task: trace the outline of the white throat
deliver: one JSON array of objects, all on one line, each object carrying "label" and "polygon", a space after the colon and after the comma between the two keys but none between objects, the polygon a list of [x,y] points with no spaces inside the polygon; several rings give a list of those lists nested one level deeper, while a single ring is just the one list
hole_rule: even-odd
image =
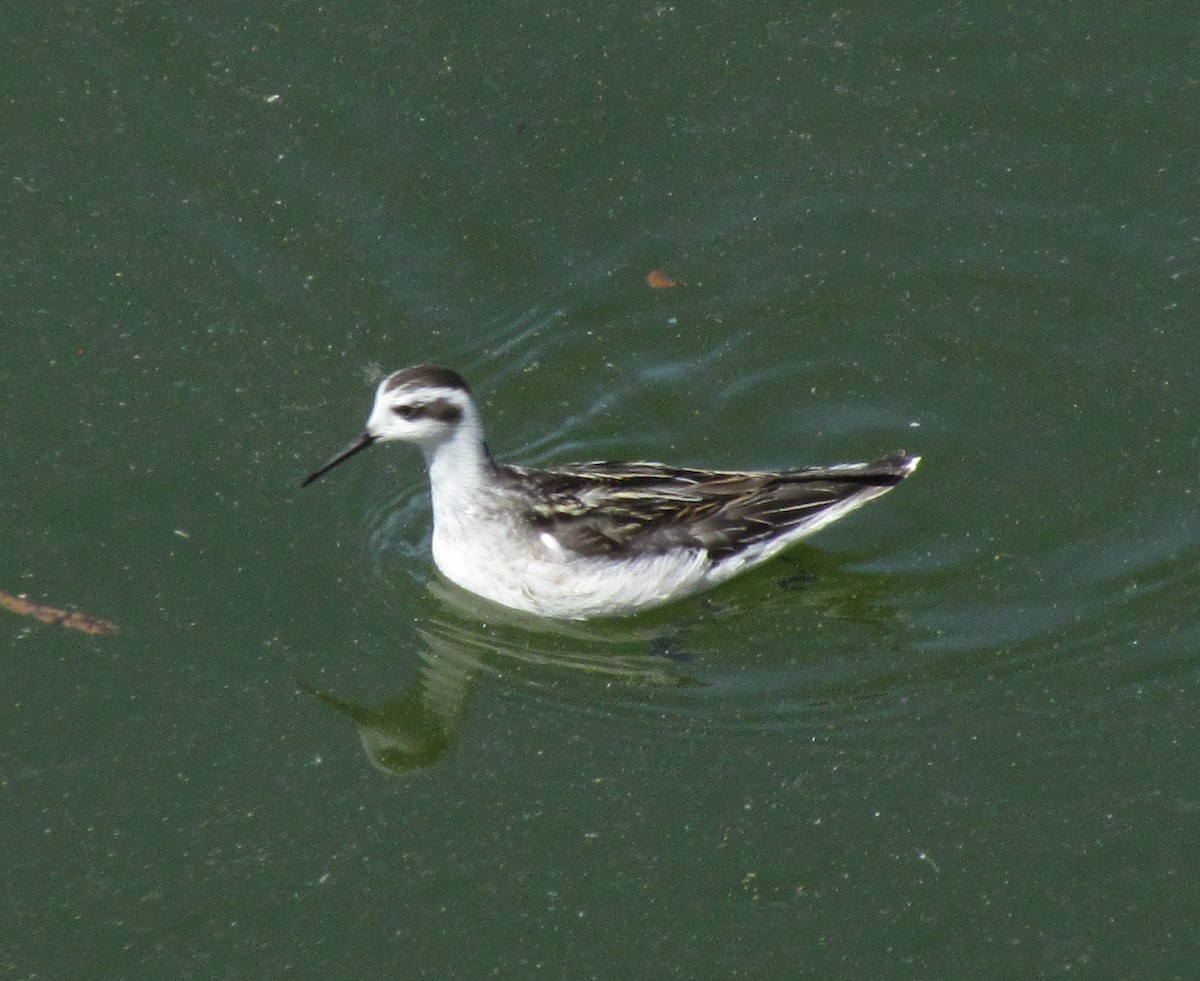
[{"label": "white throat", "polygon": [[452,508],[461,506],[488,483],[494,464],[486,447],[480,422],[472,407],[467,411],[451,436],[436,442],[420,444],[427,465],[433,499],[445,508]]}]

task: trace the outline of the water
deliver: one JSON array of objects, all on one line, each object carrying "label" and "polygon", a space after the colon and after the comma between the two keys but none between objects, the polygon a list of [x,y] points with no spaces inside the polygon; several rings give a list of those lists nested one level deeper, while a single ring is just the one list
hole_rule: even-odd
[{"label": "water", "polygon": [[[98,638],[0,611],[5,648],[0,814],[7,841],[0,968],[4,976],[209,977],[745,977],[1176,976],[1195,975],[1197,594],[1195,18],[1190,9],[987,11],[913,3],[883,12],[750,6],[157,6],[118,4],[7,15],[4,312],[0,395],[7,421],[0,590],[118,622],[119,634]],[[480,607],[430,576],[423,475],[415,452],[378,447],[301,493],[297,481],[360,430],[378,373],[429,359],[462,370],[480,395],[495,454],[519,463],[638,457],[702,466],[771,467],[856,460],[902,447],[925,457],[913,480],[780,560],[709,595],[630,621],[556,629]],[[651,290],[644,277],[656,268],[684,286]]]}]

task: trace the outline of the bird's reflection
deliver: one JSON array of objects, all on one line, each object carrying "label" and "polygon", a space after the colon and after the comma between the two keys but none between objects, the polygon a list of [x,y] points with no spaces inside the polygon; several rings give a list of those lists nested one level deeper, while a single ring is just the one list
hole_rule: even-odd
[{"label": "bird's reflection", "polygon": [[[471,617],[461,621],[438,617],[428,619],[416,628],[418,665],[417,678],[403,694],[375,705],[360,704],[298,681],[298,687],[348,718],[354,725],[370,762],[387,774],[408,774],[430,767],[444,757],[454,745],[463,725],[478,675],[522,664],[588,674],[611,681],[638,686],[684,687],[702,684],[680,670],[686,658],[668,636],[647,634],[626,636],[618,647],[633,647],[645,653],[616,653],[611,635],[599,647],[600,653],[583,653],[588,639],[596,641],[596,632],[581,624],[558,624],[553,634],[533,634],[520,622],[495,623],[497,610],[492,609],[492,624],[483,624]],[[468,598],[448,595],[453,588],[440,583],[434,587],[461,608]]]},{"label": "bird's reflection", "polygon": [[[681,608],[621,621],[551,621],[504,609],[435,578],[419,600],[421,611],[412,637],[418,675],[405,692],[379,703],[364,704],[301,682],[298,687],[353,722],[370,763],[387,774],[413,774],[435,765],[454,747],[463,726],[478,677],[512,675],[525,668],[544,673],[584,675],[627,686],[681,689],[707,684],[688,672],[698,668],[680,638],[699,628],[722,649],[733,640],[742,649],[771,646],[759,634],[772,631],[771,623],[797,621],[797,607],[872,625],[885,636],[895,615],[879,598],[887,594],[886,577],[841,569],[837,558],[808,555],[808,563],[775,562],[771,570],[747,576],[744,588],[758,614],[753,625],[745,621],[738,592],[728,591]],[[407,583],[403,584],[405,602],[413,602]]]}]

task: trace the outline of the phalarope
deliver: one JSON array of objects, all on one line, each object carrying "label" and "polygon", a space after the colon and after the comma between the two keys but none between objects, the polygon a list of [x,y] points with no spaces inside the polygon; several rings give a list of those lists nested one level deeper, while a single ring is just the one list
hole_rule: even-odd
[{"label": "phalarope", "polygon": [[872,462],[774,472],[741,472],[672,467],[654,463],[589,462],[539,470],[495,463],[486,445],[480,413],[463,378],[448,368],[424,365],[400,369],[380,382],[364,433],[301,482],[304,487],[374,442],[397,440],[415,443],[424,453],[430,482],[433,517],[432,553],[436,566],[451,582],[501,605],[545,617],[575,619],[631,614],[701,591],[765,561],[791,545],[891,489],[914,471],[920,458],[897,451]]}]

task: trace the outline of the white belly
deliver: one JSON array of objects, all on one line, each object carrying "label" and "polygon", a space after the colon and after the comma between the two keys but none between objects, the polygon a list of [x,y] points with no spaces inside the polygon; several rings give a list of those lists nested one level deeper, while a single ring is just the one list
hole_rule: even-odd
[{"label": "white belly", "polygon": [[434,523],[433,558],[442,574],[464,589],[511,608],[543,616],[567,619],[583,619],[634,613],[692,593],[707,584],[705,576],[710,564],[706,555],[700,550],[628,559],[582,557],[564,552],[551,537],[523,538],[501,528],[474,528],[469,536],[460,529],[450,533],[441,523]]}]

